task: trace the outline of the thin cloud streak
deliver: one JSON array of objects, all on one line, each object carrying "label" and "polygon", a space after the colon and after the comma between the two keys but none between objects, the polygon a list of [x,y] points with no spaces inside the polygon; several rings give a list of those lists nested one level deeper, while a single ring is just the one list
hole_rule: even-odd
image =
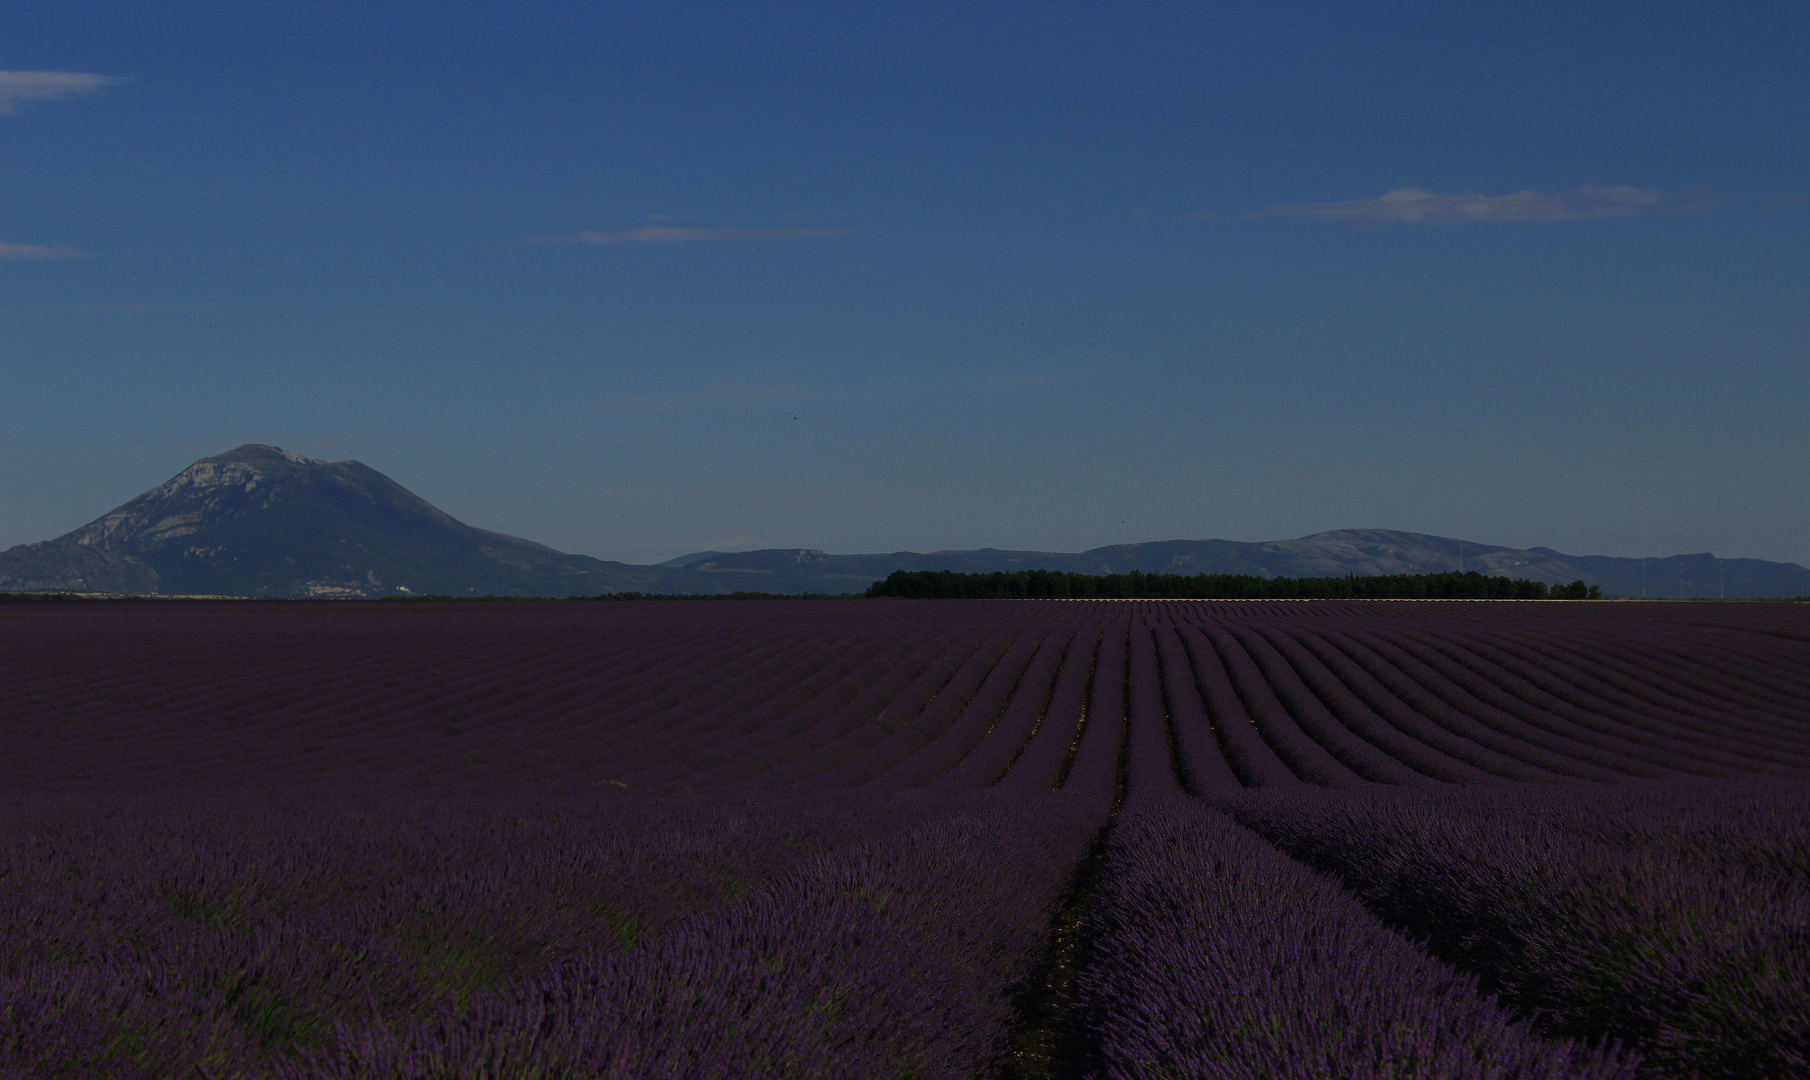
[{"label": "thin cloud streak", "polygon": [[24,244],[0,243],[0,260],[56,260],[90,258],[91,254],[71,247]]},{"label": "thin cloud streak", "polygon": [[853,230],[816,228],[697,228],[650,225],[627,231],[610,233],[590,231],[532,238],[521,241],[521,246],[539,247],[558,246],[605,246],[726,241],[760,241],[822,239],[850,236]]},{"label": "thin cloud streak", "polygon": [[0,114],[18,113],[20,103],[46,101],[96,92],[126,80],[90,73],[40,71],[0,71]]},{"label": "thin cloud streak", "polygon": [[1443,195],[1409,187],[1391,191],[1377,199],[1327,203],[1275,205],[1253,216],[1284,216],[1362,226],[1575,221],[1629,217],[1657,212],[1667,207],[1670,198],[1665,192],[1624,185],[1585,185],[1564,192],[1544,193],[1526,190],[1496,197],[1472,193]]}]

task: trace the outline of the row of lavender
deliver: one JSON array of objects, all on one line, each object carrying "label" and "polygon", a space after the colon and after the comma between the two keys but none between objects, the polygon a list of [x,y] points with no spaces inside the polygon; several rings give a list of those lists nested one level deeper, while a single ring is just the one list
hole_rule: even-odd
[{"label": "row of lavender", "polygon": [[1084,959],[1067,1040],[1085,1075],[1119,1077],[1382,1076],[1766,1078],[1810,1074],[1810,780],[1755,777],[1595,785],[1251,791],[1220,784],[1206,801],[1183,797],[1160,740],[1139,736],[1136,712],[1126,744],[1129,803],[1113,827],[1091,912],[1093,945]]},{"label": "row of lavender", "polygon": [[[1336,881],[1292,860],[1208,802],[1187,796],[1171,764],[1175,753],[1131,697],[1130,723],[1124,732],[1122,808],[1102,831],[1100,861],[1084,901],[1083,936],[1050,1060],[1018,1074],[1126,1080],[1150,1078],[1367,1077],[1502,1080],[1602,1080],[1635,1077],[1640,1058],[1602,1042],[1543,1034],[1481,993],[1475,978],[1448,967],[1384,925]],[[1236,786],[1216,782],[1210,789],[1221,798],[1238,798]],[[1301,793],[1291,789],[1272,798],[1284,803]],[[1128,692],[1137,686],[1135,655]]]},{"label": "row of lavender", "polygon": [[976,1076],[998,1069],[1008,1051],[1016,998],[1043,954],[1049,922],[1081,854],[1108,814],[1116,787],[1117,737],[1103,728],[1069,762],[1078,783],[1046,794],[737,796],[726,792],[647,799],[616,790],[555,792],[227,790],[118,796],[97,792],[17,797],[0,814],[0,1077],[188,1077]]},{"label": "row of lavender", "polygon": [[[1071,613],[969,624],[845,622],[835,639],[755,632],[626,636],[586,676],[609,701],[613,767],[565,773],[605,783],[491,795],[454,788],[448,757],[398,752],[421,735],[405,712],[389,731],[359,713],[343,719],[359,762],[274,804],[243,789],[201,796],[154,783],[137,799],[33,798],[8,810],[1,878],[0,1058],[19,1075],[220,1076],[1038,1075],[1036,988],[1050,986],[1050,925],[1083,925],[1088,943],[1061,1016],[1067,1067],[1114,1074],[1325,1075],[1620,1075],[1631,1061],[1584,1045],[1612,1037],[1644,1053],[1648,1075],[1765,1076],[1803,1067],[1803,800],[1793,785],[1503,785],[1498,782],[1800,769],[1792,639],[1612,624],[1612,636],[1550,620],[1478,630],[1451,620],[1224,620],[1197,606],[1052,606]],[[533,636],[451,675],[491,685],[482,725],[492,746],[567,751],[569,713],[512,680],[559,641]],[[121,774],[185,728],[168,717],[80,751]],[[317,752],[288,741],[280,690],[252,730],[196,716],[204,735],[276,741],[275,756]],[[1343,894],[1182,791],[1203,793],[1290,854],[1341,879]],[[411,798],[368,797],[344,776],[385,772]],[[1429,959],[1358,907],[1358,900],[1468,975]],[[1532,1028],[1480,999],[1470,978],[1530,1016]],[[706,796],[657,795],[687,777],[713,785]],[[41,737],[38,718],[8,712],[9,732]],[[1252,889],[1294,899],[1292,908],[1253,902]],[[352,685],[381,684],[383,660]]]},{"label": "row of lavender", "polygon": [[[1161,771],[1162,745],[1101,726],[1075,748],[1069,788],[1047,793],[794,799],[481,796],[276,801],[249,793],[184,801],[32,800],[7,812],[0,985],[0,1075],[109,1077],[890,1076],[1096,1076],[1745,1077],[1797,1075],[1810,1065],[1810,783],[1761,780],[1427,792],[1236,794],[1220,807],[1179,794]],[[1026,1038],[1026,996],[1047,976],[1050,925],[1077,903],[1074,870],[1091,844],[1101,845],[1055,1042]]]},{"label": "row of lavender", "polygon": [[14,798],[0,827],[0,1075],[87,1076],[257,1076],[352,1033],[466,1014],[501,988],[581,972],[722,908],[741,908],[797,868],[874,846],[975,808],[957,800],[839,797],[745,799],[727,795],[646,800],[620,794],[416,791],[404,794],[226,791],[118,798],[99,793]]},{"label": "row of lavender", "polygon": [[1080,728],[1089,684],[1121,685],[1126,706],[1167,728],[1178,768],[1196,788],[1464,784],[1771,772],[1793,774],[1810,767],[1810,646],[1787,635],[1656,619],[1313,616],[1224,619],[1215,604],[1002,604],[972,613],[965,604],[875,604],[814,623],[736,615],[646,613],[646,619],[572,616],[570,608],[488,624],[459,615],[346,614],[330,627],[320,617],[221,612],[144,637],[47,635],[55,621],[4,625],[5,713],[25,720],[6,767],[15,782],[221,778],[455,777],[492,782],[563,780],[639,787],[716,786],[753,781],[821,787],[982,788],[1023,766],[1043,786],[1050,763]]},{"label": "row of lavender", "polygon": [[1281,797],[1256,793],[1232,796],[1226,806],[1238,820],[1307,866],[1326,872],[1386,922],[1464,972],[1545,1033],[1591,1040],[1613,1040],[1642,1054],[1645,1075],[1728,1079],[1810,1075],[1810,782],[1751,779],[1569,788],[1477,788],[1459,792],[1374,791],[1360,794]]},{"label": "row of lavender", "polygon": [[1544,1035],[1479,993],[1476,980],[1452,969],[1383,925],[1335,881],[1296,864],[1223,815],[1190,798],[1133,799],[1114,827],[1100,886],[1090,906],[1093,938],[1080,970],[1069,1037],[1075,1074],[1117,1080],[1389,1077],[1452,1080],[1550,1080],[1635,1076],[1638,1057],[1582,1041]]},{"label": "row of lavender", "polygon": [[[1802,672],[1802,657],[1786,644],[1729,662],[1707,636],[1631,646],[1643,666],[1632,674],[1617,656],[1592,657],[1582,642],[1528,649],[1460,623],[1374,627],[1354,620],[1326,626],[1269,622],[1183,624],[1178,631],[1224,760],[1246,787],[1286,786],[1297,780],[1324,787],[1592,779],[1742,772],[1798,772],[1810,764],[1809,683],[1760,688],[1744,668]],[[1172,715],[1189,712],[1185,688],[1172,701]],[[1557,637],[1564,627],[1546,625],[1540,637]]]}]

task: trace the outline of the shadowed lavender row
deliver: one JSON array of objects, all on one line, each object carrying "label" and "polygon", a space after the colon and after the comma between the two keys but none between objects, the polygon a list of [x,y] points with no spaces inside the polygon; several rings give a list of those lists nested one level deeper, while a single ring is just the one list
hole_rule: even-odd
[{"label": "shadowed lavender row", "polygon": [[1239,819],[1302,861],[1331,873],[1387,921],[1426,941],[1435,954],[1477,975],[1487,989],[1535,1017],[1543,1030],[1584,1038],[1614,1038],[1640,1051],[1652,1076],[1718,1078],[1803,1075],[1810,1070],[1810,908],[1804,823],[1810,811],[1810,786],[1799,780],[1627,787],[1480,789],[1449,793],[1391,792],[1287,798],[1234,795],[1227,804]]},{"label": "shadowed lavender row", "polygon": [[1105,817],[1107,802],[1073,793],[1008,800],[975,799],[968,810],[812,861],[735,908],[693,922],[617,956],[577,957],[557,971],[504,989],[466,1011],[447,1010],[433,1023],[341,1028],[329,1047],[278,1069],[286,1077],[461,1080],[528,1075],[549,1080],[772,1077],[831,1080],[854,1076],[963,1080],[996,1072],[1008,1051],[1015,992],[1028,980],[1044,949],[1047,928],[1077,859]]},{"label": "shadowed lavender row", "polygon": [[0,779],[28,786],[240,781],[299,783],[442,780],[519,784],[573,779],[656,789],[757,784],[904,789],[1044,786],[1065,755],[1104,649],[1134,657],[1133,700],[1148,696],[1190,782],[1271,788],[1460,785],[1810,772],[1810,618],[1796,605],[1294,604],[843,601],[810,603],[463,606],[32,605],[0,623],[0,709],[9,739]]},{"label": "shadowed lavender row", "polygon": [[1092,1048],[1081,1075],[1119,1080],[1190,1076],[1209,1080],[1245,1080],[1252,1077],[1387,1077],[1447,1080],[1590,1080],[1633,1077],[1633,1062],[1576,1044],[1539,1037],[1478,995],[1475,983],[1388,930],[1335,882],[1300,866],[1214,809],[1178,795],[1132,800],[1114,826],[1098,891],[1092,900],[1093,944],[1079,979],[1075,1042]]},{"label": "shadowed lavender row", "polygon": [[153,796],[59,795],[17,800],[0,809],[0,1062],[31,1076],[187,1076],[198,1062],[216,1077],[263,1075],[262,1064],[320,1044],[334,1029],[462,1010],[496,988],[658,937],[691,915],[738,902],[800,860],[916,825],[954,808],[939,800],[785,796],[640,799],[608,787],[600,791],[486,793],[418,788],[403,797],[346,789],[325,803],[317,792],[273,795],[251,790],[168,792]]},{"label": "shadowed lavender row", "polygon": [[[1152,1052],[1307,1074],[1414,1066],[1424,1074],[1553,1076],[1621,1068],[1508,1023],[1469,983],[1325,892],[1328,884],[1210,813],[1175,809],[1186,791],[1220,803],[1533,1019],[1544,1037],[1620,1040],[1640,1047],[1643,1075],[1717,1077],[1802,1072],[1810,804],[1798,782],[1810,760],[1810,635],[1784,606],[881,603],[425,606],[35,606],[0,624],[0,775],[17,795],[0,807],[0,1076],[465,1076],[1023,1074],[1050,1044],[1046,1021],[1078,971],[1089,979],[1098,1068],[1132,1076]],[[1208,945],[1257,974],[1230,986],[1189,957]],[[1072,965],[1089,910],[1110,947]],[[1288,1046],[1235,1019],[1292,1016]],[[1108,849],[1096,840],[1117,793],[1130,798]],[[1388,977],[1399,994],[1351,997],[1353,982]],[[1256,887],[1301,903],[1250,908]],[[1310,963],[1264,969],[1263,949]]]}]

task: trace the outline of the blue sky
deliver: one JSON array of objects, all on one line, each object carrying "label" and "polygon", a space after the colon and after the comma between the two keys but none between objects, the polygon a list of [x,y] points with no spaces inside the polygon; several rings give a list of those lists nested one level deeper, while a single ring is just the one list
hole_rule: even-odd
[{"label": "blue sky", "polygon": [[200,457],[251,441],[370,464],[465,520],[600,557],[650,562],[695,549],[787,546],[853,551],[994,546],[1066,550],[1170,538],[1274,539],[1341,527],[1392,527],[1581,553],[1634,554],[1686,550],[1810,562],[1810,74],[1810,7],[1800,4],[868,4],[62,3],[0,11],[0,546],[46,538],[86,522]]}]

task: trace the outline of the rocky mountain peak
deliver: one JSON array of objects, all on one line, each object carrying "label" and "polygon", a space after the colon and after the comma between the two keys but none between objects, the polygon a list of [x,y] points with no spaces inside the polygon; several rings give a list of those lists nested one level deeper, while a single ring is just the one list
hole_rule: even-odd
[{"label": "rocky mountain peak", "polygon": [[598,593],[609,589],[617,566],[463,524],[373,469],[358,462],[314,459],[267,444],[252,443],[195,461],[167,481],[61,538],[13,552],[0,568],[0,591],[15,581],[34,589],[286,596],[365,596],[418,593]]},{"label": "rocky mountain peak", "polygon": [[330,463],[261,444],[247,444],[226,453],[197,460],[169,480],[98,519],[58,539],[63,542],[121,550],[160,547],[200,530],[209,520],[237,516],[270,502],[282,473],[330,468]]},{"label": "rocky mountain peak", "polygon": [[247,443],[207,460],[241,462],[249,464],[269,463],[278,460],[301,466],[326,466],[334,464],[350,464],[355,462],[332,462],[300,455],[269,444]]}]

